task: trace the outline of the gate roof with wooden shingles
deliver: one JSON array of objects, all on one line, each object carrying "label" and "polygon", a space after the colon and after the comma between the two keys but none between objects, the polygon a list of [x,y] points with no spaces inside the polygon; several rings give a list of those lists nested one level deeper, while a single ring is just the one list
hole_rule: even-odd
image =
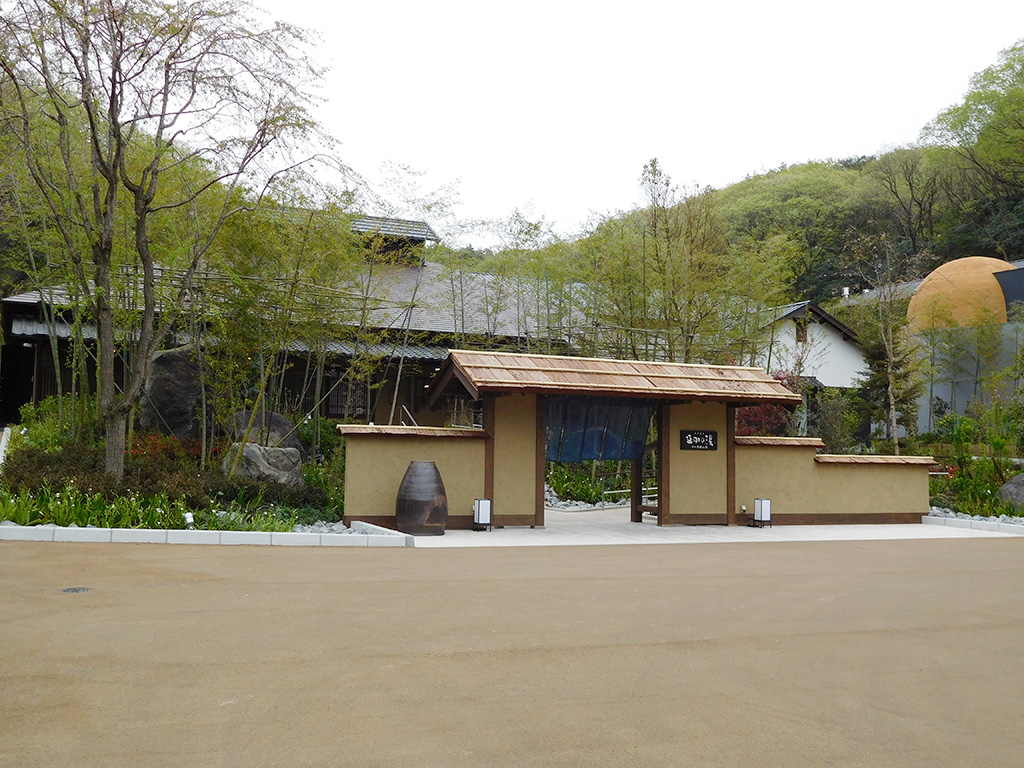
[{"label": "gate roof with wooden shingles", "polygon": [[801,396],[790,391],[761,368],[604,359],[498,352],[451,350],[432,388],[432,400],[443,394],[468,394],[474,401],[487,394],[533,393],[551,395],[583,395],[646,398],[667,401],[711,401],[742,405],[769,403],[793,407],[801,402]]}]

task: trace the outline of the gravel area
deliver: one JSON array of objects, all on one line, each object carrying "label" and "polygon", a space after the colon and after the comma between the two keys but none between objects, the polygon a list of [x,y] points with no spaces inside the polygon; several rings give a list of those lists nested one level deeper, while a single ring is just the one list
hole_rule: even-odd
[{"label": "gravel area", "polygon": [[963,513],[955,512],[951,509],[932,506],[930,507],[929,516],[936,517],[952,518],[985,521],[990,522],[1012,524],[1024,526],[1024,517],[1003,515],[997,516],[974,516]]}]

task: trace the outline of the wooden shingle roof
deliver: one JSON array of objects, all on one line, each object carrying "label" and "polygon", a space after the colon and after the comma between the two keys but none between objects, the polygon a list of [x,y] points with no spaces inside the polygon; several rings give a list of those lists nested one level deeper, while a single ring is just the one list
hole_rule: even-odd
[{"label": "wooden shingle roof", "polygon": [[556,395],[583,394],[614,397],[637,397],[672,401],[695,400],[725,402],[740,405],[767,403],[795,406],[802,400],[760,368],[617,360],[512,353],[451,350],[433,387],[433,397],[462,390],[475,400],[486,394],[503,394],[522,392]]}]

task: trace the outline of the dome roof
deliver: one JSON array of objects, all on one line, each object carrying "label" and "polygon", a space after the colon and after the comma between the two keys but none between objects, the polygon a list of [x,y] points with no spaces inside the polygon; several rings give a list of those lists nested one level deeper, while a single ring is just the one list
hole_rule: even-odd
[{"label": "dome roof", "polygon": [[1012,265],[999,259],[973,256],[951,261],[932,271],[919,285],[912,296],[907,313],[911,325],[920,330],[949,327],[969,327],[1007,322],[1006,303],[1002,289],[994,273],[1015,269]]}]

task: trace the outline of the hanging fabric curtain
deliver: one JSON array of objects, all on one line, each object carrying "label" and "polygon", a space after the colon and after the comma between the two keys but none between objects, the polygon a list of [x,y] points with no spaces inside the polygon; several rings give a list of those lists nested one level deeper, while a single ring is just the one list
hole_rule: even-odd
[{"label": "hanging fabric curtain", "polygon": [[652,401],[628,398],[601,398],[578,396],[569,396],[546,400],[547,433],[546,438],[546,458],[551,461],[578,462],[585,460],[641,460],[647,440],[651,420],[656,406]]}]

